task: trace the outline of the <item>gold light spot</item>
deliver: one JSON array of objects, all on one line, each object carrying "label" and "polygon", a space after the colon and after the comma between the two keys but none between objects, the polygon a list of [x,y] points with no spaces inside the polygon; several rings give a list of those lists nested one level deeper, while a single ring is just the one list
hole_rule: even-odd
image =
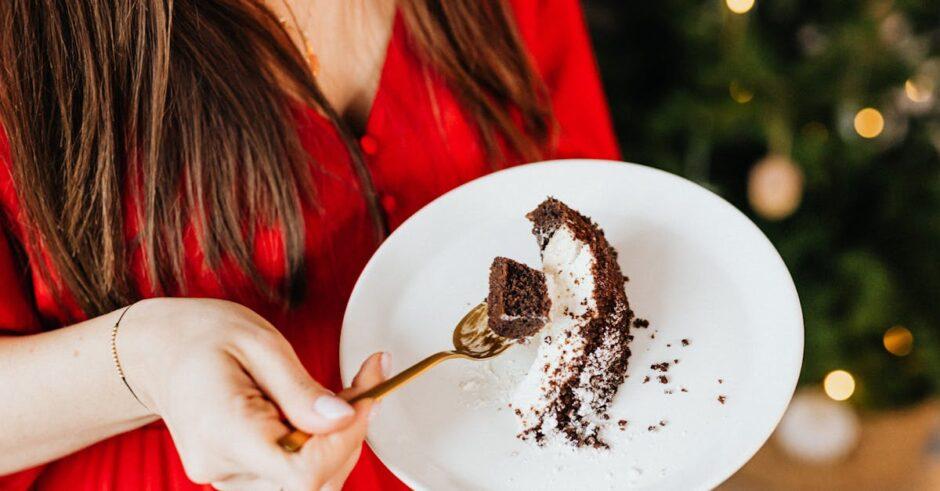
[{"label": "gold light spot", "polygon": [[918,79],[913,78],[906,80],[904,87],[905,93],[910,100],[917,103],[924,103],[929,101],[932,96],[933,86],[932,82],[928,79],[922,77]]},{"label": "gold light spot", "polygon": [[739,103],[744,104],[752,100],[754,95],[753,92],[744,87],[736,81],[732,81],[729,86],[729,91],[731,98],[735,101]]},{"label": "gold light spot", "polygon": [[827,396],[836,401],[843,401],[852,396],[855,390],[855,381],[853,376],[848,372],[844,370],[836,370],[828,373],[824,380],[824,390]]},{"label": "gold light spot", "polygon": [[752,9],[756,0],[725,0],[727,7],[733,12],[737,14],[742,14],[746,13]]},{"label": "gold light spot", "polygon": [[854,126],[857,133],[864,138],[874,138],[881,134],[884,128],[884,119],[881,113],[876,109],[868,107],[860,110],[856,115],[854,121]]},{"label": "gold light spot", "polygon": [[892,354],[898,356],[906,356],[912,351],[913,345],[913,336],[909,329],[902,326],[894,326],[887,330],[883,337],[883,343],[886,350]]}]

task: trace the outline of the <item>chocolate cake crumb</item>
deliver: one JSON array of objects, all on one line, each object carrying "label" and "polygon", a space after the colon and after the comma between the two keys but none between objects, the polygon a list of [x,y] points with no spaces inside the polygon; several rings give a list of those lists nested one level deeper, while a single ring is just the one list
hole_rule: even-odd
[{"label": "chocolate cake crumb", "polygon": [[723,384],[723,379],[720,379],[719,377],[718,382],[719,384]]},{"label": "chocolate cake crumb", "polygon": [[680,388],[681,392],[688,392],[688,390],[684,387],[682,387]]},{"label": "chocolate cake crumb", "polygon": [[651,365],[650,368],[657,371],[663,372],[667,372],[669,368],[670,364],[669,362],[662,362],[660,363]]},{"label": "chocolate cake crumb", "polygon": [[544,341],[545,343],[550,345],[552,341],[552,337],[550,336],[546,336],[544,339]]},{"label": "chocolate cake crumb", "polygon": [[718,402],[719,402],[723,405],[725,404],[726,400],[726,396],[724,395],[719,395],[717,398]]},{"label": "chocolate cake crumb", "polygon": [[681,341],[682,346],[689,346],[690,342],[687,338],[683,339]]},{"label": "chocolate cake crumb", "polygon": [[670,395],[674,393],[674,390],[670,389],[666,389],[665,391],[664,389],[664,394]]},{"label": "chocolate cake crumb", "polygon": [[674,359],[673,362],[673,364],[679,364],[680,360],[678,359]]},{"label": "chocolate cake crumb", "polygon": [[660,420],[658,424],[660,425],[658,426],[665,427],[667,425],[667,421],[663,420]]},{"label": "chocolate cake crumb", "polygon": [[651,339],[655,339],[656,335],[655,337],[655,333],[652,333],[650,337]]},{"label": "chocolate cake crumb", "polygon": [[650,377],[649,376],[645,376],[645,377],[642,383],[644,383],[644,384],[649,382],[650,381]]},{"label": "chocolate cake crumb", "polygon": [[659,431],[659,427],[654,425],[652,425],[647,427],[648,432],[654,432]]},{"label": "chocolate cake crumb", "polygon": [[634,327],[639,328],[647,328],[650,324],[648,320],[640,318],[636,318],[633,323]]},{"label": "chocolate cake crumb", "polygon": [[608,413],[604,413],[602,416],[602,419],[606,420],[610,420],[610,415]]},{"label": "chocolate cake crumb", "polygon": [[620,419],[617,424],[621,431],[624,431],[626,428],[628,424],[628,421],[624,419]]},{"label": "chocolate cake crumb", "polygon": [[667,343],[667,348],[671,348],[671,343]]},{"label": "chocolate cake crumb", "polygon": [[661,384],[668,384],[669,380],[665,375],[661,375],[657,377],[659,378],[658,379]]},{"label": "chocolate cake crumb", "polygon": [[514,412],[517,416],[521,416],[522,415],[522,411],[519,409],[515,409]]},{"label": "chocolate cake crumb", "polygon": [[623,281],[625,282],[629,282],[630,280],[628,276],[624,275],[623,276]]}]

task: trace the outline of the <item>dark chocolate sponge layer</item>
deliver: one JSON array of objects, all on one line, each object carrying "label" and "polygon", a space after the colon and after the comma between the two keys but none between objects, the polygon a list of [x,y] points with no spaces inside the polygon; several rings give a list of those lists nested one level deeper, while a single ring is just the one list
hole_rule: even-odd
[{"label": "dark chocolate sponge layer", "polygon": [[523,264],[504,257],[496,257],[490,267],[488,306],[488,322],[490,329],[502,336],[521,339],[533,335],[543,327],[547,321],[551,304],[547,291],[544,274]]}]

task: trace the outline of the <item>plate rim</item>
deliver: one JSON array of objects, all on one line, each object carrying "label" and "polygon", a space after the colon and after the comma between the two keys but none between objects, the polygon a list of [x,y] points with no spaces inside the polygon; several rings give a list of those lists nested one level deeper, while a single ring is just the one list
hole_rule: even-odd
[{"label": "plate rim", "polygon": [[[702,483],[701,489],[712,489],[724,482],[749,462],[766,443],[779,425],[796,391],[801,371],[805,346],[805,324],[799,295],[788,267],[777,249],[756,223],[739,209],[710,189],[682,176],[657,168],[631,162],[601,159],[569,158],[527,163],[495,171],[466,182],[442,194],[423,206],[400,224],[378,247],[361,271],[351,292],[344,312],[339,341],[339,354],[340,374],[344,387],[350,382],[355,373],[347,373],[345,360],[349,342],[348,327],[351,307],[362,294],[364,280],[388,250],[390,242],[395,235],[404,235],[429,208],[439,206],[452,195],[462,192],[467,188],[485,185],[487,181],[504,178],[508,174],[530,172],[534,169],[562,168],[572,166],[583,167],[612,168],[617,167],[653,174],[699,192],[703,191],[721,206],[728,210],[756,234],[761,244],[769,253],[777,268],[781,268],[786,280],[781,286],[781,295],[785,293],[794,308],[795,319],[792,336],[792,358],[785,374],[789,375],[788,390],[781,392],[779,404],[774,410],[773,424],[768,426],[753,446],[745,446],[737,453],[740,462],[725,472],[715,473],[713,480]],[[392,463],[374,446],[370,431],[365,438],[371,450],[396,477],[412,489],[428,489],[418,480]]]}]

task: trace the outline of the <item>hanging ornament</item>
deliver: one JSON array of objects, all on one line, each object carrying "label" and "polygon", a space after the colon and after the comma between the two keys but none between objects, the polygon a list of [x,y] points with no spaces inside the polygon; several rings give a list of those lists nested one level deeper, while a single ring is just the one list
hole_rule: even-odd
[{"label": "hanging ornament", "polygon": [[742,84],[735,80],[732,80],[729,85],[729,93],[732,99],[740,104],[745,104],[749,102],[753,99],[754,95],[753,91],[752,91]]},{"label": "hanging ornament", "polygon": [[903,326],[897,325],[888,329],[883,336],[883,344],[886,350],[892,354],[899,357],[907,356],[913,349],[914,338],[910,330]]},{"label": "hanging ornament", "polygon": [[792,214],[798,207],[802,199],[804,179],[802,171],[789,157],[778,154],[770,154],[755,164],[750,171],[748,182],[748,197],[751,207],[762,217],[769,220],[780,220]]},{"label": "hanging ornament", "polygon": [[859,418],[850,405],[840,402],[836,402],[814,389],[803,389],[795,395],[775,434],[775,441],[789,456],[802,461],[817,464],[831,463],[845,458],[857,445],[860,434]]}]

